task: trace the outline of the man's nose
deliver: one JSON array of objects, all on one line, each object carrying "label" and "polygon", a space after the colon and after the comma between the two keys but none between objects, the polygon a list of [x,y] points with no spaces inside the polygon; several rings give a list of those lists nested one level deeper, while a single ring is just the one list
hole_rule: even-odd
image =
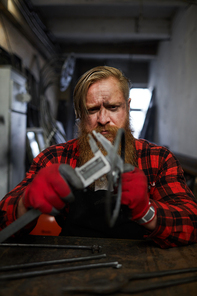
[{"label": "man's nose", "polygon": [[110,122],[110,119],[108,110],[104,109],[106,108],[101,108],[98,114],[98,123],[102,124],[100,125],[105,125]]}]

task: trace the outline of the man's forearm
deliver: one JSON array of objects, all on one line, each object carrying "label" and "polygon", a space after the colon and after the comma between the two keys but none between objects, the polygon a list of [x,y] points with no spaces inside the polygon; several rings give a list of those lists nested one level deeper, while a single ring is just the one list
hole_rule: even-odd
[{"label": "man's forearm", "polygon": [[152,231],[156,228],[157,222],[157,215],[156,215],[151,222],[148,223],[144,225],[144,227]]},{"label": "man's forearm", "polygon": [[24,205],[23,202],[22,198],[21,197],[18,203],[17,212],[17,218],[21,217],[21,216],[27,212],[27,210]]}]

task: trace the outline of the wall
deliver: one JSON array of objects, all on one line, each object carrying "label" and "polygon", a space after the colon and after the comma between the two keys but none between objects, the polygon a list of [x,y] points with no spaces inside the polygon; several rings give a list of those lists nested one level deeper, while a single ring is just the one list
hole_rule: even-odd
[{"label": "wall", "polygon": [[160,45],[157,58],[151,65],[149,85],[150,89],[156,88],[157,112],[155,138],[155,142],[159,144],[168,146],[172,151],[188,155],[197,158],[197,56],[197,6],[193,5],[184,10],[180,10],[174,19],[172,26],[172,36],[171,40],[163,42]]},{"label": "wall", "polygon": [[[12,54],[16,54],[22,61],[23,68],[28,68],[34,76],[37,81],[39,81],[39,70],[38,63],[41,69],[46,62],[44,59],[34,47],[20,32],[4,15],[0,14],[0,46],[8,52]],[[55,117],[57,112],[57,88],[53,85],[47,92],[47,97],[50,103],[52,115]]]}]

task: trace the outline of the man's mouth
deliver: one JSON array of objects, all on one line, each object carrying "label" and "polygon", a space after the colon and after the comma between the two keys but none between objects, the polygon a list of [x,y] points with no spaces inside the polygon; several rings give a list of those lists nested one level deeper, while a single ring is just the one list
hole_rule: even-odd
[{"label": "man's mouth", "polygon": [[100,133],[104,135],[109,134],[109,131],[105,130],[102,130]]},{"label": "man's mouth", "polygon": [[98,132],[107,139],[111,142],[113,142],[115,137],[116,137],[117,131],[118,129],[115,127],[108,126],[107,128],[107,126],[103,127],[105,126],[102,127],[100,126],[96,128],[95,131]]},{"label": "man's mouth", "polygon": [[100,132],[102,135],[103,136],[108,140],[111,142],[113,142],[114,138],[114,137],[110,131],[108,130],[104,130]]}]

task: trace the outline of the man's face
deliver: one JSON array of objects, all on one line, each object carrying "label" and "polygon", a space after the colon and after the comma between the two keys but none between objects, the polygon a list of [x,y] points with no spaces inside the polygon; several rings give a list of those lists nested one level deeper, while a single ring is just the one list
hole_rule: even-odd
[{"label": "man's face", "polygon": [[130,103],[130,99],[126,102],[122,93],[120,89],[119,83],[117,79],[113,77],[109,77],[109,78],[98,81],[90,86],[87,93],[86,99],[86,103],[88,114],[84,122],[85,128],[87,132],[89,132],[99,127],[102,135],[106,137],[110,137],[108,127],[115,127],[120,128],[125,126],[125,123],[128,118],[128,112]]}]

